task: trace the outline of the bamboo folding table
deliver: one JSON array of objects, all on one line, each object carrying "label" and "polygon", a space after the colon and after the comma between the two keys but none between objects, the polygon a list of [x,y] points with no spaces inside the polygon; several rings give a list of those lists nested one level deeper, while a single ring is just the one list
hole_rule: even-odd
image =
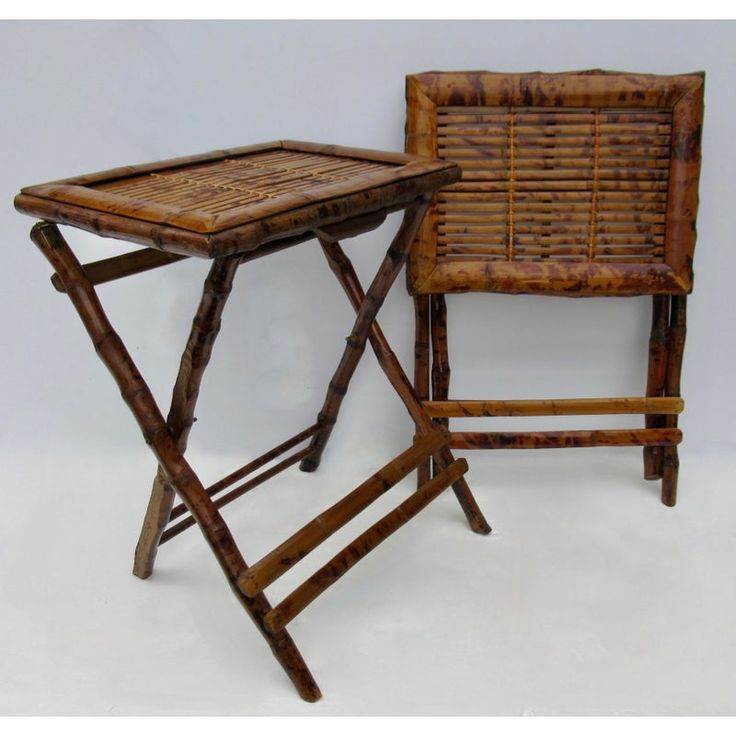
[{"label": "bamboo folding table", "polygon": [[[269,644],[275,656],[305,701],[315,701],[321,693],[285,626],[345,572],[451,485],[473,531],[486,535],[490,530],[463,477],[468,464],[453,457],[445,430],[434,426],[374,318],[404,263],[434,190],[458,180],[461,171],[454,163],[398,154],[288,141],[276,142],[118,169],[26,188],[14,199],[18,211],[43,219],[32,228],[31,238],[54,268],[53,284],[71,299],[101,360],[111,372],[159,464],[135,556],[134,573],[143,579],[151,575],[158,546],[192,525],[198,525],[223,570],[234,593]],[[208,363],[237,268],[244,263],[316,237],[357,316],[315,424],[206,488],[184,457],[203,373]],[[416,425],[418,433],[412,446],[253,565],[247,565],[219,511],[221,507],[300,460],[302,471],[315,471],[336,420],[340,405],[367,341]],[[164,417],[119,336],[114,331],[95,292],[95,285],[142,272],[191,256],[213,260],[179,367],[168,417]],[[331,535],[431,456],[439,473],[352,542],[273,608],[262,591]],[[367,232],[381,224],[389,212],[404,210],[403,220],[366,293],[337,239]],[[81,265],[59,231],[60,224],[143,245],[144,249]],[[242,484],[238,482],[308,440],[309,444]]]},{"label": "bamboo folding table", "polygon": [[[459,163],[463,178],[437,192],[422,224],[407,266],[409,292],[414,296],[416,317],[415,388],[424,406],[441,427],[454,417],[643,414],[645,427],[632,429],[531,432],[450,432],[450,446],[456,449],[519,449],[643,445],[645,478],[662,481],[661,498],[666,505],[675,506],[679,463],[677,445],[683,437],[676,420],[684,405],[679,389],[686,328],[686,298],[692,289],[704,90],[704,74],[668,75],[636,74],[591,70],[566,73],[429,72],[407,76],[407,152]],[[450,373],[445,294],[471,291],[580,297],[651,296],[653,308],[646,396],[602,398],[491,400],[449,400]],[[421,483],[429,476],[426,462],[418,474]]]}]

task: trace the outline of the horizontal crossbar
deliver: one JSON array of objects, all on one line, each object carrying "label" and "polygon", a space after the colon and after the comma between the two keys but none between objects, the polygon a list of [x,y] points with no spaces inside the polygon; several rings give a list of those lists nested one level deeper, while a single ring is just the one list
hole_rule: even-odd
[{"label": "horizontal crossbar", "polygon": [[[320,429],[320,424],[315,424],[297,434],[265,453],[232,472],[207,488],[206,491],[210,498],[248,475],[315,434]],[[169,519],[169,522],[185,514],[187,510],[185,504],[179,504],[172,509]]]},{"label": "horizontal crossbar", "polygon": [[682,439],[682,431],[676,428],[658,428],[654,429],[588,430],[528,432],[451,432],[449,446],[453,449],[535,449],[608,446],[671,446],[679,444]]},{"label": "horizontal crossbar", "polygon": [[327,563],[297,588],[265,616],[264,621],[267,628],[273,633],[280,631],[308,605],[378,545],[417,514],[467,471],[467,462],[463,459],[458,459],[439,473],[393,510],[377,522],[336,555]]},{"label": "horizontal crossbar", "polygon": [[[281,455],[315,434],[321,426],[317,423],[290,438],[284,442],[229,474],[206,489],[207,494],[212,497]],[[304,458],[309,452],[309,446],[290,456],[214,501],[216,507],[220,508],[246,493]],[[181,521],[168,528],[163,532],[159,544],[163,544],[179,534],[196,523],[193,517],[187,516]],[[182,502],[173,508],[169,517],[169,523],[189,511]]]},{"label": "horizontal crossbar", "polygon": [[621,414],[645,414],[676,415],[684,410],[684,401],[679,397],[616,397],[612,398],[549,399],[517,400],[456,400],[426,401],[422,402],[429,415],[434,418],[471,417],[548,416],[557,415],[598,415]]},{"label": "horizontal crossbar", "polygon": [[[214,501],[214,506],[219,509],[296,463],[300,461],[310,452],[310,448],[306,447],[291,455],[272,467],[266,470],[252,479],[232,490],[228,493]],[[159,544],[162,544],[195,524],[195,518],[189,516],[166,530],[162,535]]]},{"label": "horizontal crossbar", "polygon": [[[150,248],[146,248],[89,263],[82,266],[85,275],[93,285],[104,283],[140,273],[176,262],[189,257],[184,255],[169,253]],[[64,293],[66,290],[59,276],[55,273],[51,278],[51,282],[57,291]]]},{"label": "horizontal crossbar", "polygon": [[436,430],[422,437],[408,449],[382,468],[354,490],[315,518],[247,570],[239,579],[238,584],[245,594],[254,597],[293,566],[402,479],[448,441],[447,433],[443,430]]}]

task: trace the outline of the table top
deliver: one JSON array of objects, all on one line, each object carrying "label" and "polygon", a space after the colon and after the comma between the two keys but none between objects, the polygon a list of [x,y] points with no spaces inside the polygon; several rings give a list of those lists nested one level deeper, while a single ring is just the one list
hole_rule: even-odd
[{"label": "table top", "polygon": [[15,200],[16,209],[30,215],[174,253],[213,258],[251,251],[265,244],[283,240],[308,240],[315,229],[403,208],[418,197],[432,192],[460,178],[459,168],[453,163],[396,153],[292,141],[273,142],[105,171],[24,188]]}]

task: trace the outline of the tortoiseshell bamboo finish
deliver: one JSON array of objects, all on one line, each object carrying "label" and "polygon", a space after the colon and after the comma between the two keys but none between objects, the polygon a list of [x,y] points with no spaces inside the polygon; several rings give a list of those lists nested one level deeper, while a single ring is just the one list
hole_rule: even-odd
[{"label": "tortoiseshell bamboo finish", "polygon": [[[152,574],[157,547],[196,524],[208,542],[241,605],[246,609],[301,696],[309,702],[320,698],[320,690],[284,626],[351,567],[451,485],[474,532],[490,531],[464,479],[467,463],[452,456],[447,432],[434,427],[374,319],[404,263],[433,190],[460,177],[458,168],[449,162],[420,160],[400,154],[282,142],[112,171],[25,189],[15,200],[19,210],[48,218],[34,227],[31,237],[56,271],[51,282],[72,301],[101,359],[111,373],[159,464],[135,557],[134,573],[143,579]],[[205,488],[184,457],[200,388],[238,267],[244,263],[316,237],[358,316],[316,423]],[[387,376],[418,426],[414,445],[251,567],[247,566],[219,509],[300,460],[308,470],[317,466],[339,411],[340,403],[368,340]],[[191,255],[213,258],[185,348],[166,421],[126,348],[106,317],[93,286],[163,266]],[[371,527],[273,609],[262,591],[323,541],[432,456],[442,470],[375,525]],[[395,210],[405,210],[403,221],[366,294],[336,239],[371,231]],[[54,223],[63,223],[146,245],[146,249],[81,265]]]},{"label": "tortoiseshell bamboo finish", "polygon": [[691,291],[703,103],[703,74],[668,76],[593,72],[509,74],[482,72],[431,72],[407,76],[407,122],[406,151],[410,153],[456,161],[464,168],[463,180],[439,191],[420,232],[409,263],[409,290],[415,294],[460,292],[472,290],[576,296],[627,294],[687,293]]},{"label": "tortoiseshell bamboo finish", "polygon": [[[451,432],[451,448],[476,449],[644,445],[644,476],[662,480],[662,502],[675,505],[680,434],[676,414],[681,410],[680,377],[685,331],[685,295],[692,291],[704,85],[703,73],[668,76],[593,71],[563,73],[427,72],[406,77],[407,116],[406,151],[456,162],[464,170],[462,179],[437,191],[408,260],[407,285],[416,302],[415,387],[434,423],[446,426],[450,417],[576,414],[644,413],[644,429],[543,432]],[[610,296],[653,295],[653,308],[646,397],[518,401],[448,400],[450,371],[448,353],[446,292],[485,291],[563,296]],[[423,465],[418,475],[421,485],[429,472]]]}]

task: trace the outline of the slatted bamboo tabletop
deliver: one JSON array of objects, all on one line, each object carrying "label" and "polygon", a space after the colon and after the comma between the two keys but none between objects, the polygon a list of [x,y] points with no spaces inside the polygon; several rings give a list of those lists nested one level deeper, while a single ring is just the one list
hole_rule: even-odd
[{"label": "slatted bamboo tabletop", "polygon": [[108,236],[146,245],[175,254],[214,258],[250,251],[278,239],[292,238],[292,244],[313,237],[313,229],[364,215],[398,209],[426,191],[431,191],[456,177],[453,164],[404,154],[292,141],[278,141],[136,166],[124,167],[24,188],[14,202],[20,212]]}]

